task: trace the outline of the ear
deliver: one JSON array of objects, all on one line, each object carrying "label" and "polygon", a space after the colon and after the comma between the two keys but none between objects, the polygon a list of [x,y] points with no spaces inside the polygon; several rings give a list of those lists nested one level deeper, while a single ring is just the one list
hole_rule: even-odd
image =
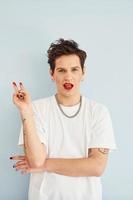
[{"label": "ear", "polygon": [[83,81],[85,77],[86,72],[86,68],[84,66],[82,73],[82,77],[81,81]]},{"label": "ear", "polygon": [[86,67],[84,65],[83,71],[83,75],[85,75],[86,71]]},{"label": "ear", "polygon": [[52,80],[54,80],[53,73],[53,72],[50,68],[49,72]]}]

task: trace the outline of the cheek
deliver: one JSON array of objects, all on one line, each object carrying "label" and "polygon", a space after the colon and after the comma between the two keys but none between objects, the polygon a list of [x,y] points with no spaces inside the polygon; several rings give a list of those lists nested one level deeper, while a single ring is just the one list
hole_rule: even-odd
[{"label": "cheek", "polygon": [[82,79],[82,76],[79,75],[76,80],[77,84],[78,82],[79,84]]},{"label": "cheek", "polygon": [[61,85],[62,81],[61,79],[56,77],[55,82],[58,86],[60,83]]}]

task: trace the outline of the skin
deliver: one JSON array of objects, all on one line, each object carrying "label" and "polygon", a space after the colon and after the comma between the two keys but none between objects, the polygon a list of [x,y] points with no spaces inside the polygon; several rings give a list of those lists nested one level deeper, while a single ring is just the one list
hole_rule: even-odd
[{"label": "skin", "polygon": [[[80,99],[80,84],[84,77],[85,71],[85,69],[82,70],[80,63],[79,57],[76,55],[64,55],[55,60],[55,68],[54,73],[50,70],[51,77],[54,82],[55,82],[57,90],[57,94],[59,102],[65,106],[70,106],[74,105],[78,103]],[[73,90],[68,91],[64,89],[63,84],[67,82],[67,83],[71,83],[75,86],[71,89]]]},{"label": "skin", "polygon": [[37,132],[34,119],[34,114],[32,106],[31,98],[28,92],[24,87],[22,83],[20,83],[17,85],[14,81],[13,85],[14,91],[13,98],[13,102],[16,106],[18,108],[22,121],[23,127],[24,145],[23,147],[24,149],[25,154],[27,158],[28,164],[29,162],[30,167],[39,167],[44,164],[46,157],[46,147],[40,141]]},{"label": "skin", "polygon": [[[59,158],[61,159],[55,158],[49,158],[47,159],[39,166],[30,165],[28,159],[26,155],[22,156],[14,156],[11,158],[17,162],[14,166],[15,170],[19,170],[23,173],[33,173],[45,171],[57,173],[62,175],[71,176],[101,176],[106,166],[107,161],[108,157],[108,149],[100,148],[95,148],[91,149],[88,149],[88,157],[86,158],[69,159]],[[55,82],[57,90],[57,94],[58,100],[62,105],[67,106],[71,106],[76,104],[79,103],[80,97],[80,84],[83,79],[85,74],[85,70],[81,68],[79,57],[76,55],[64,55],[55,60],[55,69],[53,73],[50,69],[50,71],[51,79]],[[71,83],[75,86],[70,90],[66,90],[63,86],[64,83]],[[19,107],[21,107],[20,104]]]},{"label": "skin", "polygon": [[21,156],[19,155],[12,158],[13,160],[17,161],[15,165],[13,167],[17,170],[15,171],[20,170],[22,174],[33,173],[48,171],[51,172],[55,172],[55,173],[63,175],[76,177],[81,176],[101,176],[101,175],[104,171],[106,166],[108,155],[108,151],[110,151],[106,148],[93,148],[88,151],[88,158],[72,159],[47,159],[45,163],[42,167],[34,167],[36,168],[30,167],[26,156]]}]

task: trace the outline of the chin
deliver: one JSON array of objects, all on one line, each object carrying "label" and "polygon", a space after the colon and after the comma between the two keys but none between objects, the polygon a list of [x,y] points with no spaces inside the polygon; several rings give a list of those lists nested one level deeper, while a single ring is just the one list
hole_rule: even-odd
[{"label": "chin", "polygon": [[69,97],[75,95],[71,92],[64,92],[60,93],[62,92],[58,92],[58,94],[65,97]]}]

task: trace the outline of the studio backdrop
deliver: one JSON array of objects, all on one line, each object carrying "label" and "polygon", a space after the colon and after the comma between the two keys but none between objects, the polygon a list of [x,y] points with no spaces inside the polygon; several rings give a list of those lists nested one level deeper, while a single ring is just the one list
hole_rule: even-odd
[{"label": "studio backdrop", "polygon": [[77,0],[70,1],[60,0],[53,1],[49,0],[26,0],[20,1],[0,0],[0,200],[27,200],[28,186],[29,175],[23,175],[13,169],[13,163],[8,157],[17,154],[22,154],[23,150],[17,146],[21,123],[21,120],[18,111],[12,102],[12,93],[13,95],[12,81],[23,82],[25,86],[31,95],[33,100],[49,96],[55,93],[55,87],[49,76],[49,66],[47,62],[47,50],[50,44],[59,38],[72,39],[78,43],[80,48],[84,49],[87,53],[86,68],[86,76],[81,86],[82,93],[88,97],[102,103],[107,106],[111,114],[118,149],[110,153],[107,169],[102,177],[103,189],[103,200],[133,200],[133,175],[132,171],[133,167],[133,162],[132,158],[133,150],[133,125],[132,121],[133,111],[133,80],[132,76],[133,72],[133,0]]}]

